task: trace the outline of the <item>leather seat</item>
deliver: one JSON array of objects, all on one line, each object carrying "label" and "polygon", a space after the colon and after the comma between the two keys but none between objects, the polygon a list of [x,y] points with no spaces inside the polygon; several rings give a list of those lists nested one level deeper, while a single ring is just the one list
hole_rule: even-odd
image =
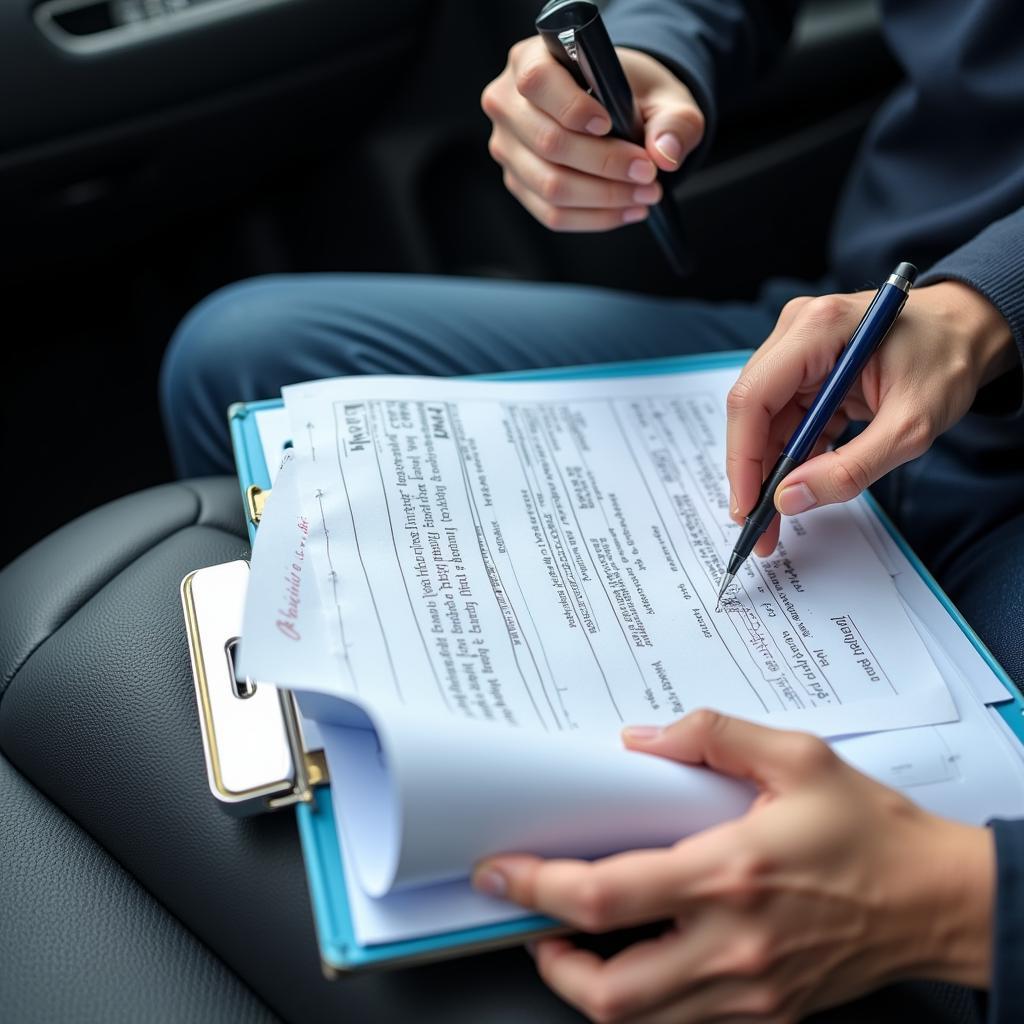
[{"label": "leather seat", "polygon": [[[249,555],[236,480],[225,478],[169,484],[118,500],[67,525],[0,572],[0,1015],[8,1021],[325,1021],[566,1022],[580,1019],[541,985],[523,951],[511,950],[458,962],[328,980],[321,976],[294,817],[288,812],[243,821],[224,814],[208,792],[178,590],[180,579],[192,569]],[[973,994],[952,987],[902,985],[820,1018],[830,1021],[972,1020]]]}]

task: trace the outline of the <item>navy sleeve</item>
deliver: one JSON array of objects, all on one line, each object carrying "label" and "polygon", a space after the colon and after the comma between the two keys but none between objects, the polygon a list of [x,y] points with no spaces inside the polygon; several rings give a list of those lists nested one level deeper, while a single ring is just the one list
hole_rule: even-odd
[{"label": "navy sleeve", "polygon": [[1007,821],[998,819],[990,822],[995,838],[997,869],[996,903],[993,942],[993,977],[988,1003],[987,1024],[1019,1024],[1024,1003],[1024,820]]},{"label": "navy sleeve", "polygon": [[695,166],[710,144],[717,122],[719,105],[749,87],[754,80],[781,52],[791,31],[797,0],[613,0],[604,16],[613,43],[646,52],[666,65],[687,85],[706,118],[707,128],[702,145],[687,159],[687,166]]},{"label": "navy sleeve", "polygon": [[[1009,325],[1020,356],[1024,362],[1024,207],[992,224],[964,245],[940,260],[917,283],[923,286],[945,280],[954,280],[968,285],[983,295],[998,309]],[[1001,379],[981,392],[975,410],[988,413],[1004,413],[1020,412],[1024,403],[1021,372],[1016,370],[1010,379]]]}]

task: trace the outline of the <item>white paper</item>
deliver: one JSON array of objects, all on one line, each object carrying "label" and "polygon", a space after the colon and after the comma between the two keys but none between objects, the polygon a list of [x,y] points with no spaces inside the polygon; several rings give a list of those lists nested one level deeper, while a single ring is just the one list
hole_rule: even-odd
[{"label": "white paper", "polygon": [[836,741],[833,748],[853,765],[887,785],[905,789],[909,797],[933,813],[979,826],[993,817],[1020,817],[1024,812],[1024,766],[1018,742],[1008,743],[993,712],[978,699],[967,679],[938,642],[932,648],[935,658],[955,697],[962,718],[956,722]]},{"label": "white paper", "polygon": [[956,708],[904,611],[888,572],[842,506],[786,520],[780,548],[769,560],[750,559],[739,576],[740,595],[715,613],[717,584],[738,528],[728,519],[724,459],[724,397],[734,370],[684,377],[490,384],[431,379],[352,378],[284,389],[300,459],[302,505],[307,514],[330,643],[339,660],[337,693],[548,731],[608,733],[631,721],[666,722],[702,704],[770,724],[835,735],[954,720]]},{"label": "white paper", "polygon": [[[463,876],[478,857],[512,847],[546,853],[597,854],[626,846],[670,841],[694,829],[742,812],[750,793],[723,780],[621,750],[615,729],[543,730],[536,726],[506,730],[500,720],[484,725],[428,699],[411,708],[385,695],[383,700],[338,681],[342,668],[331,655],[326,629],[305,631],[297,645],[278,630],[260,628],[269,615],[255,604],[249,653],[258,659],[257,677],[268,678],[265,657],[299,686],[311,678],[322,693],[343,692],[375,713],[377,730],[354,704],[303,692],[302,710],[349,727],[321,726],[332,777],[332,792],[347,866],[346,879],[357,940],[368,945],[514,918],[523,912],[473,892]],[[957,664],[939,655],[939,667],[964,715],[962,721],[839,740],[835,748],[856,766],[889,784],[899,786],[931,810],[973,821],[1024,807],[1021,760],[1000,737],[991,755],[997,724],[987,720]],[[293,469],[279,476],[265,514],[253,563],[253,593],[264,588],[264,580],[286,579],[300,514]],[[307,574],[300,575],[298,624],[319,599]],[[937,651],[935,639],[919,618],[912,626]],[[938,604],[927,587],[923,601]]]},{"label": "white paper", "polygon": [[848,504],[850,511],[883,564],[891,574],[902,601],[918,631],[927,642],[938,642],[957,666],[981,701],[989,705],[1013,699],[1004,683],[979,653],[969,638],[919,573],[863,497]]}]

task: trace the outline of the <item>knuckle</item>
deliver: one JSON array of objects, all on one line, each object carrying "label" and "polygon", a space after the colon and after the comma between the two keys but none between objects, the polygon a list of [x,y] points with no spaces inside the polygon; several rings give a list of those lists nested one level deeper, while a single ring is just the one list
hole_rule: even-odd
[{"label": "knuckle", "polygon": [[829,769],[835,762],[835,756],[828,744],[817,737],[809,734],[797,734],[792,737],[790,744],[789,758],[793,766],[802,774],[810,775]]},{"label": "knuckle", "polygon": [[539,127],[534,145],[535,149],[540,156],[548,160],[553,160],[561,154],[566,134],[554,123]]},{"label": "knuckle", "polygon": [[745,373],[737,380],[728,393],[726,403],[727,413],[734,416],[741,414],[749,408],[751,403],[753,388],[749,377]]},{"label": "knuckle", "polygon": [[538,154],[550,160],[558,156],[562,150],[564,135],[562,129],[552,123],[541,127],[537,132],[535,139],[535,149]]},{"label": "knuckle", "polygon": [[483,111],[492,119],[496,116],[499,106],[495,81],[491,81],[483,90],[480,99],[480,104]]},{"label": "knuckle", "polygon": [[568,231],[570,226],[568,214],[561,208],[545,203],[542,221],[550,230],[557,231]]},{"label": "knuckle", "polygon": [[563,125],[570,126],[574,121],[578,119],[578,113],[585,99],[585,94],[580,94],[572,96],[563,103],[559,109],[556,118]]},{"label": "knuckle", "polygon": [[[731,972],[746,977],[758,977],[767,971],[774,961],[773,949],[765,937],[755,936],[738,941],[734,949],[732,957]],[[775,1007],[768,1007],[756,1012],[771,1013]],[[759,988],[767,990],[767,986],[759,986]]]},{"label": "knuckle", "polygon": [[548,71],[546,64],[537,60],[530,60],[519,64],[515,72],[515,79],[516,87],[520,94],[528,98],[537,94],[543,87]]},{"label": "knuckle", "polygon": [[829,470],[828,481],[834,496],[841,501],[849,500],[867,488],[871,482],[871,475],[867,466],[858,458],[847,453],[843,457],[835,459]]},{"label": "knuckle", "polygon": [[539,195],[548,202],[557,205],[563,199],[565,189],[562,176],[556,172],[543,172],[538,180],[537,189]]},{"label": "knuckle", "polygon": [[723,721],[722,717],[719,713],[707,708],[703,708],[693,711],[687,716],[687,720],[693,729],[702,734],[710,734],[720,727],[721,722]]},{"label": "knuckle", "polygon": [[843,323],[846,317],[846,304],[843,298],[837,295],[826,295],[813,298],[806,305],[805,309],[807,314],[816,324],[825,329],[838,327]]},{"label": "knuckle", "polygon": [[577,884],[576,891],[572,894],[571,905],[573,909],[574,922],[585,931],[594,932],[603,930],[609,922],[612,908],[612,893],[598,878],[589,877]]},{"label": "knuckle", "polygon": [[611,179],[626,177],[624,165],[617,151],[617,147],[609,144],[605,146],[598,172],[598,176]]},{"label": "knuckle", "polygon": [[489,138],[487,146],[489,154],[494,161],[500,164],[504,164],[504,155],[497,133],[492,132]]},{"label": "knuckle", "polygon": [[798,296],[789,300],[782,309],[783,314],[795,315],[809,303],[814,300],[808,296]]},{"label": "knuckle", "polygon": [[627,1018],[629,1009],[628,1001],[624,997],[623,993],[612,985],[605,979],[598,980],[586,995],[583,1007],[585,1013],[596,1024],[614,1024]]},{"label": "knuckle", "polygon": [[[761,855],[750,849],[746,849],[733,854],[725,868],[723,886],[728,902],[737,910],[751,910],[757,905],[763,894],[762,880],[767,868],[766,862]],[[750,952],[754,940],[750,939],[738,948],[737,955],[747,956]],[[759,945],[755,951],[761,951]]]}]

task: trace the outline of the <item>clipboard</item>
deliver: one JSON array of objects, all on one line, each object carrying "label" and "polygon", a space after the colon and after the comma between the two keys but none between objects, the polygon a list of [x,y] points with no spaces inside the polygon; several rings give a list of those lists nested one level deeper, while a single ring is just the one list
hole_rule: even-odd
[{"label": "clipboard", "polygon": [[[280,727],[288,747],[292,769],[287,778],[278,779],[272,792],[248,794],[246,800],[234,800],[236,810],[248,813],[294,805],[323,969],[326,976],[378,967],[403,965],[458,956],[522,943],[534,937],[560,930],[560,925],[546,917],[534,916],[497,924],[456,930],[413,939],[369,946],[357,943],[347,896],[343,861],[328,787],[330,783],[322,753],[307,741],[292,694],[280,691]],[[253,540],[272,481],[259,428],[260,413],[283,407],[281,398],[233,405],[227,414],[250,536]],[[550,380],[652,375],[740,367],[749,357],[750,351],[734,352],[480,375],[479,379]],[[874,499],[867,494],[868,505],[909,562],[1011,697],[994,708],[1024,748],[1024,697],[921,562]],[[211,749],[212,725],[202,691],[215,685],[206,666],[211,660],[201,646],[194,601],[190,607],[190,577],[186,577],[182,587],[212,792],[222,798],[211,762],[217,759],[216,741]],[[220,648],[232,638],[214,641],[214,662],[220,663]],[[228,669],[223,669],[221,685],[236,685]]]}]

